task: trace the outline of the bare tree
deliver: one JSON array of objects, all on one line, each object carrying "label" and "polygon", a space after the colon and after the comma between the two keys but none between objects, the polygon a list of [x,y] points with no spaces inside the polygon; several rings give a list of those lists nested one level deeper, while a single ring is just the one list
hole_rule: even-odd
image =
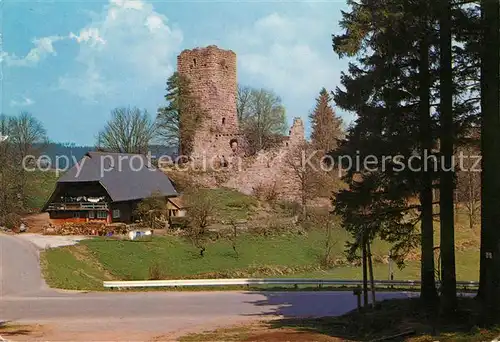
[{"label": "bare tree", "polygon": [[252,98],[252,88],[248,86],[244,86],[238,85],[237,94],[237,116],[240,123],[243,123],[251,114],[251,109],[250,109]]},{"label": "bare tree", "polygon": [[17,197],[25,204],[27,176],[24,166],[29,164],[33,165],[38,154],[48,141],[46,130],[41,122],[29,113],[21,111],[20,115],[8,118],[9,134],[8,144],[12,149],[11,158],[11,162],[15,163],[18,169],[16,173]]},{"label": "bare tree", "polygon": [[333,266],[334,260],[334,254],[333,256],[334,248],[338,243],[336,231],[340,228],[340,223],[339,218],[330,213],[326,207],[322,210],[319,208],[309,214],[309,218],[312,224],[317,228],[321,229],[324,233],[324,253],[321,257],[321,262],[324,267],[329,267]]},{"label": "bare tree", "polygon": [[188,213],[187,214],[189,219],[188,230],[188,236],[193,244],[199,250],[201,258],[205,254],[208,237],[208,233],[207,228],[210,224],[215,209],[213,200],[209,194],[199,189],[189,189],[184,195],[188,209]]},{"label": "bare tree", "polygon": [[297,180],[298,188],[298,193],[301,205],[303,218],[307,213],[307,201],[313,198],[316,190],[316,180],[314,166],[314,162],[310,163],[308,162],[309,154],[313,152],[311,145],[306,142],[293,147],[286,156],[285,162],[291,172],[291,176]]},{"label": "bare tree", "polygon": [[48,142],[47,133],[42,123],[28,112],[22,112],[19,116],[10,118],[10,136],[9,141],[14,144],[21,158],[27,157],[30,153],[34,153],[38,151]]},{"label": "bare tree", "polygon": [[[457,178],[456,197],[459,203],[461,203],[466,209],[469,220],[469,226],[472,230],[479,219],[481,204],[481,173],[474,170],[475,158],[465,158],[463,161],[463,168],[457,172]],[[479,154],[478,150],[472,146],[461,147],[461,149],[465,155],[470,157]]]},{"label": "bare tree", "polygon": [[[13,182],[15,173],[14,152],[13,146],[8,139],[4,141],[0,141],[0,226],[7,225],[6,218],[8,213],[17,212],[18,209],[14,203],[15,196],[14,182]],[[10,127],[11,117],[4,115],[0,115],[0,134],[3,136],[10,136],[11,132],[11,125]]]},{"label": "bare tree", "polygon": [[151,142],[155,136],[156,130],[155,122],[151,118],[148,113],[137,108],[121,107],[113,110],[111,114],[111,118],[107,123],[104,129],[98,134],[97,143],[98,147],[111,152],[146,154],[147,153]]},{"label": "bare tree", "polygon": [[[18,116],[12,116],[0,115],[0,135],[5,136],[9,138],[0,142],[0,226],[4,225],[14,229],[20,222],[20,215],[25,211],[26,205],[26,192],[27,176],[25,168],[23,166],[23,161],[30,155],[36,156],[47,140],[46,132],[41,123],[35,118],[31,114],[23,112]],[[32,158],[31,163],[35,162]]]},{"label": "bare tree", "polygon": [[240,121],[240,124],[248,142],[250,153],[252,154],[264,149],[270,148],[278,141],[277,136],[283,136],[286,132],[286,119],[285,110],[281,98],[272,91],[265,89],[257,89],[240,86],[238,93],[237,100],[238,117]]},{"label": "bare tree", "polygon": [[308,200],[319,197],[329,197],[341,187],[341,183],[334,171],[327,168],[322,159],[323,154],[313,148],[312,143],[304,142],[290,147],[290,150],[286,156],[285,163],[290,171],[290,176],[296,180],[298,185],[298,192],[302,209],[302,214],[305,216],[307,212],[306,208]]},{"label": "bare tree", "polygon": [[233,251],[234,251],[237,258],[239,258],[239,254],[237,250],[237,245],[238,231],[238,227],[234,219],[231,219],[230,223],[232,228],[232,231],[231,238],[230,238]]}]

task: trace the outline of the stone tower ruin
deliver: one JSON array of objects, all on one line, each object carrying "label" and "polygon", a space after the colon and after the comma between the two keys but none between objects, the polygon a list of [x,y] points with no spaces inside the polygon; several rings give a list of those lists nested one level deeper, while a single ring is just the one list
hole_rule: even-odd
[{"label": "stone tower ruin", "polygon": [[197,48],[190,50],[184,50],[177,58],[177,67],[179,75],[189,79],[191,90],[199,99],[201,108],[206,112],[207,116],[195,135],[193,143],[192,160],[199,161],[205,158],[209,159],[214,158],[223,160],[228,159],[236,154],[241,145],[241,137],[238,124],[236,101],[237,90],[236,55],[233,51],[220,49],[216,46],[212,45],[204,48]]},{"label": "stone tower ruin", "polygon": [[295,117],[292,126],[289,132],[289,137],[290,145],[295,146],[295,145],[299,145],[305,142],[305,133],[304,124],[301,118],[299,117]]}]

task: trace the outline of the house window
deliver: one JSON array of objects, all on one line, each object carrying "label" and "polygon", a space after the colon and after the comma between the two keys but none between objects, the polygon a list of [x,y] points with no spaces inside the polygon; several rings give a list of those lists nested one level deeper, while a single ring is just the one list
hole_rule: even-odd
[{"label": "house window", "polygon": [[73,218],[80,218],[80,212],[73,212]]},{"label": "house window", "polygon": [[109,214],[105,211],[98,211],[97,214],[97,218],[100,219],[106,219],[108,215]]},{"label": "house window", "polygon": [[88,214],[88,218],[90,219],[94,219],[95,217],[95,212],[93,211],[89,211]]},{"label": "house window", "polygon": [[118,209],[114,209],[113,212],[113,218],[120,218],[120,210]]},{"label": "house window", "polygon": [[223,118],[222,119],[222,125],[226,124],[225,123],[225,120],[227,119]]}]

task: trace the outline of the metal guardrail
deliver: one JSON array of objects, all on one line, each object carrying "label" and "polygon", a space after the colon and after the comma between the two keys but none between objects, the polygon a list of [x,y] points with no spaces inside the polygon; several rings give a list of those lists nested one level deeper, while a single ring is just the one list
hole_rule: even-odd
[{"label": "metal guardrail", "polygon": [[[293,286],[304,285],[329,286],[359,287],[363,285],[362,280],[340,280],[318,279],[301,279],[279,278],[249,279],[242,278],[238,279],[192,279],[170,280],[127,281],[104,281],[102,285],[106,288],[137,288],[160,287],[168,287],[221,286],[280,285],[289,285]],[[411,288],[420,286],[420,281],[404,280],[376,280],[374,282],[376,287],[409,287]],[[458,281],[457,286],[465,290],[479,287],[479,283],[475,281]]]}]

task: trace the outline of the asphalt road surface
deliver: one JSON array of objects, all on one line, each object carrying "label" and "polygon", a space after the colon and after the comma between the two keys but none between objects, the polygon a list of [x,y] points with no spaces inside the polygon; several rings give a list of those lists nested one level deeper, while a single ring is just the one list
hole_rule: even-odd
[{"label": "asphalt road surface", "polygon": [[[351,292],[235,292],[183,292],[87,293],[65,292],[48,288],[41,276],[39,261],[39,251],[35,245],[18,237],[0,234],[0,273],[1,283],[0,320],[26,323],[55,324],[59,327],[78,332],[86,332],[127,331],[131,340],[136,332],[155,334],[176,333],[278,316],[287,317],[305,317],[339,315],[356,308],[356,299]],[[409,297],[410,293],[378,293],[378,299]]]}]

